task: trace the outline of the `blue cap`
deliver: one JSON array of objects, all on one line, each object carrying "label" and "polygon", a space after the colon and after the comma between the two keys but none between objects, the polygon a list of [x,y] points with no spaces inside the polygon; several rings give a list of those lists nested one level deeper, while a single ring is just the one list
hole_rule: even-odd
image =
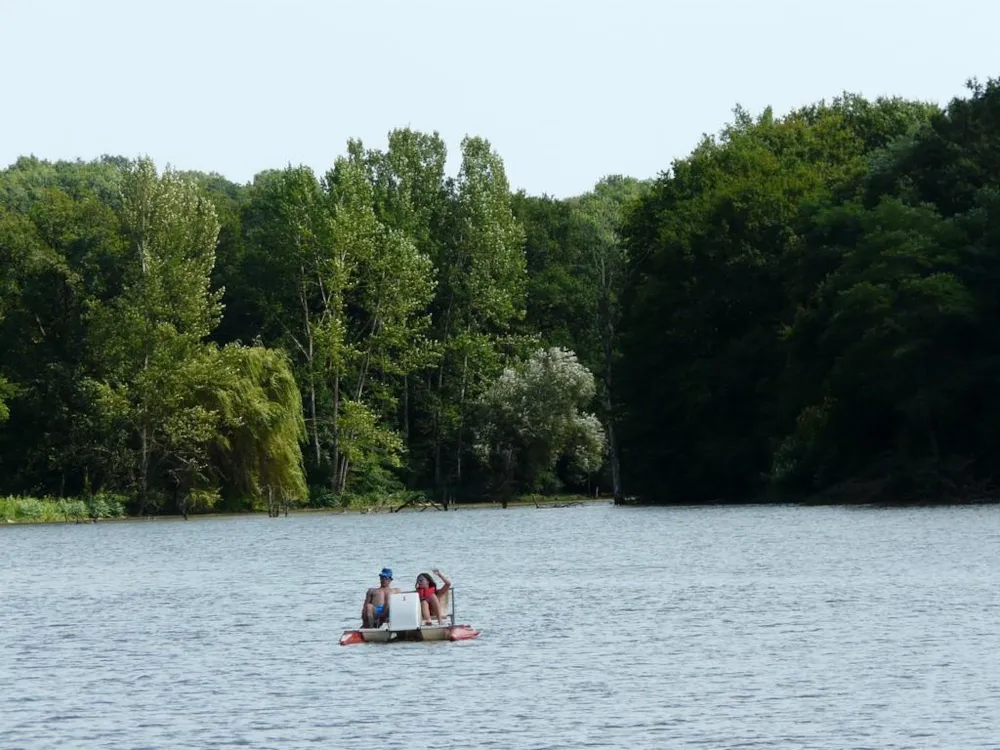
[{"label": "blue cap", "polygon": [[386,578],[392,580],[393,577],[392,570],[388,568],[383,568],[378,576],[381,578]]}]

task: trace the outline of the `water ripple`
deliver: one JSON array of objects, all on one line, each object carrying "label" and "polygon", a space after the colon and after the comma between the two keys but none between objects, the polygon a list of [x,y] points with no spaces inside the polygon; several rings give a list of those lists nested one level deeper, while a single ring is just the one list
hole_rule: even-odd
[{"label": "water ripple", "polygon": [[[1000,726],[1000,631],[1000,563],[995,553],[1000,507],[908,510],[771,507],[636,509],[594,505],[563,511],[520,510],[359,516],[333,515],[3,528],[0,532],[0,629],[4,636],[0,673],[0,748],[294,748],[370,746],[384,748],[794,748],[997,748]],[[340,648],[339,632],[357,623],[362,593],[385,564],[408,586],[419,572],[439,565],[454,578],[459,619],[484,629],[479,641]]]}]

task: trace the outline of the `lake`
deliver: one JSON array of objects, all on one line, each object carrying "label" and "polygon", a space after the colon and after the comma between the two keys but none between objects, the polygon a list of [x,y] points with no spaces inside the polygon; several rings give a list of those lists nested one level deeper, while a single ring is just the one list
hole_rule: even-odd
[{"label": "lake", "polygon": [[[514,508],[390,514],[304,514],[274,519],[259,516],[0,528],[0,748],[17,748],[539,748],[1000,748],[1000,505],[907,509],[774,506],[632,508],[600,503],[566,508]],[[338,646],[341,631],[358,625],[361,601],[384,565],[395,570],[396,584],[410,589],[418,573],[438,566],[453,580],[458,620],[482,629],[479,639],[465,642]]]}]

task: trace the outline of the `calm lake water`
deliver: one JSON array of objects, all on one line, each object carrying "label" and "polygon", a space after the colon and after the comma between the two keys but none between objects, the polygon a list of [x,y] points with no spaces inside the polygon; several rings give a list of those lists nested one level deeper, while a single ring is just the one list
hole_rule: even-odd
[{"label": "calm lake water", "polygon": [[[919,509],[735,507],[637,509],[595,504],[580,507],[361,515],[310,515],[0,528],[0,748],[17,748],[569,748],[1000,748],[1000,506]],[[439,566],[454,580],[458,620],[482,628],[479,640],[459,643],[338,646],[341,631],[358,623],[361,599],[383,565],[395,569],[397,583],[410,588],[418,572]]]}]

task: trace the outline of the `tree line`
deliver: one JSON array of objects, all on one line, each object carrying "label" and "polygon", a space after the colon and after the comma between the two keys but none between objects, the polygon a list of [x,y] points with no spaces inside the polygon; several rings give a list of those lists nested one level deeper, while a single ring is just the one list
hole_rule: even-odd
[{"label": "tree line", "polygon": [[62,497],[110,495],[136,513],[265,507],[271,512],[306,503],[326,506],[422,492],[448,501],[569,487],[586,489],[604,461],[604,428],[591,408],[596,390],[594,376],[570,349],[544,339],[527,316],[528,272],[524,233],[501,159],[484,138],[464,138],[458,176],[445,175],[446,149],[439,135],[403,129],[390,132],[387,150],[369,149],[355,139],[324,175],[302,166],[261,172],[246,186],[213,174],[158,170],[152,160],[106,157],[90,162],[47,162],[26,156],[0,174],[0,344],[4,353],[0,371],[0,492]]},{"label": "tree line", "polygon": [[997,238],[1000,84],[991,80],[941,108],[925,102],[846,95],[778,116],[735,109],[733,121],[651,181],[608,175],[582,196],[565,199],[511,192],[501,157],[484,137],[465,137],[457,176],[445,174],[447,151],[439,134],[395,129],[382,150],[353,141],[324,175],[302,166],[264,171],[242,186],[215,174],[158,169],[149,158],[54,162],[23,156],[0,175],[0,493],[63,497],[117,496],[134,513],[331,505],[416,494],[458,500],[567,489],[656,502],[742,501],[848,491],[851,497],[965,497],[988,492],[999,465],[994,434]]},{"label": "tree line", "polygon": [[776,117],[768,110],[754,118],[742,110],[717,138],[706,138],[687,158],[677,161],[626,219],[621,231],[633,265],[623,296],[621,359],[624,467],[634,492],[652,497],[700,501],[814,497],[841,500],[931,501],[992,497],[1000,465],[1000,436],[997,432],[1000,351],[997,283],[1000,275],[1000,81],[968,82],[969,95],[940,108],[921,102],[848,96]]}]

